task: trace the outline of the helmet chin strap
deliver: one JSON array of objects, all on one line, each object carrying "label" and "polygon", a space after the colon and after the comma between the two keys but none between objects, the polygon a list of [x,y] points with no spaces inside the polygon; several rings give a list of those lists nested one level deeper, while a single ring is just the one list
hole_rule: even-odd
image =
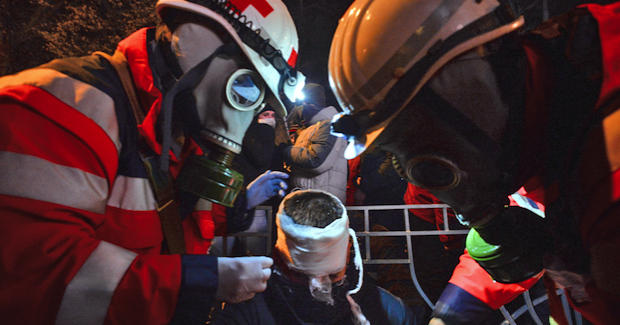
[{"label": "helmet chin strap", "polygon": [[[203,78],[213,59],[222,54],[230,54],[239,51],[235,44],[224,44],[216,49],[211,55],[193,67],[184,74],[174,83],[170,89],[164,89],[165,93],[163,97],[161,108],[163,136],[162,143],[162,152],[160,158],[160,168],[162,172],[167,172],[169,165],[169,152],[172,140],[172,114],[176,95],[183,91],[196,86]],[[193,105],[195,110],[197,105]],[[197,112],[192,113],[197,114]]]}]

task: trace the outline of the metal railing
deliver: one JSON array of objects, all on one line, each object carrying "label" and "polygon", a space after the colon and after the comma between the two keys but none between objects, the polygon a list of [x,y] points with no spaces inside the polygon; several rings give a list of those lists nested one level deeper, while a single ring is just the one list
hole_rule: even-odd
[{"label": "metal railing", "polygon": [[[408,264],[412,280],[420,295],[431,309],[434,308],[434,304],[428,297],[422,288],[417,278],[413,254],[411,237],[418,236],[463,235],[467,234],[470,230],[453,230],[449,228],[448,211],[449,206],[445,204],[415,204],[413,205],[386,205],[364,206],[346,206],[347,211],[362,211],[363,217],[363,229],[355,229],[357,237],[363,239],[365,254],[363,260],[364,265],[401,264]],[[406,237],[407,253],[407,259],[380,259],[371,257],[370,241],[371,237],[394,237],[401,236]],[[442,209],[443,219],[443,230],[412,230],[410,226],[410,209]],[[370,211],[388,211],[391,210],[402,210],[405,230],[400,231],[371,231],[370,218]],[[533,321],[539,325],[543,324],[536,312],[535,307],[548,299],[546,294],[532,299],[527,290],[523,295],[525,304],[511,314],[503,305],[500,310],[505,319],[500,325],[516,325],[516,319],[528,312]],[[256,209],[266,211],[267,227],[266,232],[242,232],[228,235],[234,237],[267,237],[268,244],[272,242],[273,211],[270,206],[260,206]],[[563,291],[559,288],[558,293],[562,300],[565,312],[570,325],[582,325],[582,316],[570,307]],[[271,254],[271,245],[267,245],[266,255]],[[225,248],[226,246],[226,237],[222,237]],[[224,257],[229,253],[225,250]]]},{"label": "metal railing", "polygon": [[[360,231],[356,230],[356,234],[364,240],[365,245],[365,259],[363,259],[364,264],[408,264],[410,269],[411,277],[416,288],[429,307],[433,309],[434,305],[421,287],[417,278],[413,254],[411,236],[458,235],[466,235],[469,230],[450,230],[449,226],[447,210],[449,206],[445,204],[415,204],[413,205],[387,205],[365,206],[350,206],[346,207],[348,211],[363,211],[364,225],[364,229]],[[376,259],[372,258],[370,248],[370,237],[392,237],[395,236],[405,236],[406,240],[408,259]],[[436,209],[438,208],[442,209],[444,224],[444,230],[425,230],[421,231],[411,230],[410,223],[410,213],[409,209]],[[370,211],[387,211],[389,210],[402,210],[403,214],[405,229],[402,231],[370,231]]]}]

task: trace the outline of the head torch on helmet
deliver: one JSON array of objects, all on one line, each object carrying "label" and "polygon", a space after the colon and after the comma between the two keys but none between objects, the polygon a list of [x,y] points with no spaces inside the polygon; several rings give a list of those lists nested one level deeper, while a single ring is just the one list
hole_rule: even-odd
[{"label": "head torch on helmet", "polygon": [[271,103],[280,115],[286,116],[287,112],[286,107],[295,101],[295,96],[299,93],[305,82],[305,76],[295,68],[298,46],[298,37],[294,23],[284,3],[278,0],[262,0],[260,5],[251,5],[253,1],[229,0],[159,0],[156,6],[159,16],[165,21],[166,16],[169,8],[191,12],[209,19],[222,26],[239,46],[263,80],[275,100]]},{"label": "head torch on helmet", "polygon": [[524,24],[524,18],[515,16],[510,7],[501,4],[496,0],[466,1],[462,0],[450,1],[421,0],[417,1],[401,0],[356,0],[340,21],[332,42],[329,58],[329,73],[330,85],[343,111],[352,117],[339,122],[334,130],[348,137],[349,145],[345,152],[345,158],[353,158],[363,152],[444,65],[463,53],[518,29]]}]

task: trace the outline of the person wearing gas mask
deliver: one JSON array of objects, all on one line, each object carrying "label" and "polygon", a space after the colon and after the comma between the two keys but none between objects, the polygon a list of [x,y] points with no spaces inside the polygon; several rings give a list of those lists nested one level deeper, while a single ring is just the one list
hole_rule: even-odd
[{"label": "person wearing gas mask", "polygon": [[[620,318],[620,235],[620,194],[620,130],[618,122],[620,117],[619,24],[620,3],[605,5],[590,4],[578,7],[531,30],[522,29],[527,21],[513,2],[492,0],[470,1],[407,1],[372,0],[356,1],[342,18],[333,38],[329,62],[330,84],[344,112],[332,125],[333,131],[350,139],[344,156],[351,159],[373,143],[394,154],[395,167],[412,183],[426,189],[453,208],[462,224],[472,228],[466,242],[468,255],[498,283],[515,286],[538,276],[544,269],[552,304],[556,286],[564,288],[572,306],[591,322],[597,324],[616,324]],[[470,282],[451,287],[454,291],[441,296],[434,311],[435,321],[451,324],[475,323],[485,304],[467,305],[466,296],[477,296],[466,288],[479,288],[483,283]],[[507,196],[522,187],[547,209],[544,220],[522,208],[509,206]],[[561,323],[563,315],[557,312],[553,317]]]},{"label": "person wearing gas mask", "polygon": [[245,212],[286,188],[284,173],[264,173],[245,188],[239,173],[230,168],[230,161],[240,150],[241,140],[251,120],[267,101],[282,114],[286,114],[282,100],[294,101],[293,93],[303,85],[303,76],[294,69],[297,53],[297,34],[289,13],[281,1],[159,0],[155,7],[163,22],[156,28],[143,28],[119,43],[115,56],[99,53],[84,57],[62,59],[0,79],[0,239],[0,317],[5,324],[203,324],[214,301],[240,302],[265,289],[272,262],[270,257],[218,258],[206,255],[214,231],[210,213],[211,201]]},{"label": "person wearing gas mask", "polygon": [[[241,153],[234,158],[232,164],[233,168],[242,174],[246,183],[250,182],[269,170],[274,171],[283,171],[282,153],[275,152],[279,149],[276,145],[276,113],[272,107],[268,106],[257,114],[252,121],[243,139]],[[258,255],[263,254],[267,251],[267,238],[261,237],[233,237],[227,239],[227,244],[232,246],[231,256]],[[249,227],[245,227],[247,232],[266,232],[268,228],[267,225],[267,211],[263,210],[256,210],[251,218],[247,218],[247,222],[250,223]],[[262,203],[263,206],[276,204],[272,211],[277,211],[277,205],[274,201],[278,203],[283,198],[280,196],[276,196]],[[278,116],[278,120],[284,120]],[[232,230],[229,232],[236,232],[236,230]]]},{"label": "person wearing gas mask", "polygon": [[227,304],[212,324],[283,324],[417,324],[418,319],[401,300],[380,287],[371,284],[363,283],[363,265],[355,233],[349,226],[349,219],[345,208],[338,198],[328,192],[320,190],[298,190],[290,193],[283,199],[277,214],[277,240],[272,256],[274,260],[273,273],[268,282],[267,289],[250,300],[237,304]]},{"label": "person wearing gas mask", "polygon": [[326,106],[324,89],[320,84],[307,83],[302,90],[303,99],[300,99],[300,104],[294,108],[287,120],[292,129],[296,129],[293,145],[284,149],[283,154],[284,161],[290,168],[290,180],[291,188],[308,189],[319,189],[327,191],[335,195],[342,201],[346,202],[346,194],[348,163],[342,154],[347,144],[345,140],[330,134],[330,124],[332,117],[339,112],[332,106]]}]

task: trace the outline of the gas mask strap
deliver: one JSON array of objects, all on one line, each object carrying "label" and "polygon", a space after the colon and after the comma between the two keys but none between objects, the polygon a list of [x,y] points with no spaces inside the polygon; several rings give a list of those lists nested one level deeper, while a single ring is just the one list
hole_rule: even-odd
[{"label": "gas mask strap", "polygon": [[499,157],[502,151],[500,145],[492,139],[481,129],[446,100],[437,94],[430,86],[426,85],[419,92],[414,100],[419,101],[429,114],[446,123],[460,135],[464,137],[467,141],[487,156],[494,160]]},{"label": "gas mask strap", "polygon": [[234,44],[225,44],[216,49],[211,55],[199,63],[188,71],[173,85],[171,89],[164,94],[162,102],[161,111],[163,122],[163,129],[162,152],[160,159],[160,169],[163,171],[167,171],[169,166],[169,151],[171,146],[172,126],[172,115],[174,99],[179,92],[194,86],[201,81],[204,76],[206,71],[214,58],[222,54],[232,52],[236,50]]}]

